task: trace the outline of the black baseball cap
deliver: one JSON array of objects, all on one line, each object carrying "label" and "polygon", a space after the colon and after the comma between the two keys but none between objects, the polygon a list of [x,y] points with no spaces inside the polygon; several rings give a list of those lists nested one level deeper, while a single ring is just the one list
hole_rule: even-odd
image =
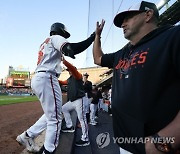
[{"label": "black baseball cap", "polygon": [[83,76],[87,76],[88,78],[89,75],[86,71],[83,75]]},{"label": "black baseball cap", "polygon": [[154,15],[158,18],[159,18],[159,13],[157,8],[155,4],[150,2],[145,1],[141,1],[141,2],[136,4],[133,6],[132,6],[126,11],[121,12],[115,16],[114,21],[115,26],[122,28],[121,27],[121,26],[125,17],[127,16],[127,14],[131,13],[135,12],[133,13],[140,12],[146,12],[146,11],[151,9],[152,10],[154,11]]}]

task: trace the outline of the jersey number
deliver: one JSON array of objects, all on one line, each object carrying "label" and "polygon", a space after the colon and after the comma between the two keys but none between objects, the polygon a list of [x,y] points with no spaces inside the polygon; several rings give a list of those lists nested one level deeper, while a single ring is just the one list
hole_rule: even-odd
[{"label": "jersey number", "polygon": [[50,38],[48,38],[41,44],[40,49],[38,53],[38,60],[37,65],[40,63],[43,58],[44,55],[43,50],[45,45],[49,42]]}]

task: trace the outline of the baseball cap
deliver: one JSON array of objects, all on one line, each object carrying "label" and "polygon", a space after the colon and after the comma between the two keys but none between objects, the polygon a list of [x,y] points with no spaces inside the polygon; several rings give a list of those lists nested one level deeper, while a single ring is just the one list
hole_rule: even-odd
[{"label": "baseball cap", "polygon": [[131,13],[135,12],[133,13],[140,12],[146,12],[146,11],[151,9],[152,10],[154,11],[154,15],[158,18],[159,18],[159,13],[157,8],[155,4],[150,2],[145,1],[141,1],[141,2],[134,5],[129,8],[128,10],[121,12],[115,16],[114,21],[115,26],[122,28],[121,27],[121,26],[125,17],[127,16],[127,14]]},{"label": "baseball cap", "polygon": [[88,76],[90,75],[86,72],[82,75],[84,76]]}]

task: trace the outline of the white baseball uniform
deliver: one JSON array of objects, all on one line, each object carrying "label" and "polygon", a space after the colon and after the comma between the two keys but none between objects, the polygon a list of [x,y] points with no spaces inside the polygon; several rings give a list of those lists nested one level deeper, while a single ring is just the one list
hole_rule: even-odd
[{"label": "white baseball uniform", "polygon": [[34,77],[32,79],[31,85],[34,92],[38,98],[41,104],[44,113],[36,123],[27,130],[27,132],[30,137],[37,137],[40,133],[46,129],[46,132],[44,145],[45,149],[49,151],[49,152],[53,152],[57,146],[58,144],[60,131],[61,127],[62,117],[62,95],[60,85],[59,87],[58,77],[60,74],[62,69],[60,63],[61,63],[62,49],[63,45],[67,44],[67,40],[59,35],[52,35],[44,41],[40,48],[37,66]]}]

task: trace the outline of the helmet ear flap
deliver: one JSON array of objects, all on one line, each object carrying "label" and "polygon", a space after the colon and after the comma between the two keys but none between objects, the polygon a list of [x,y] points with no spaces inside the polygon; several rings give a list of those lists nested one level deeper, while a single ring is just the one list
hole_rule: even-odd
[{"label": "helmet ear flap", "polygon": [[70,36],[67,35],[65,30],[61,28],[59,31],[59,35],[63,36],[64,38],[68,38]]}]

